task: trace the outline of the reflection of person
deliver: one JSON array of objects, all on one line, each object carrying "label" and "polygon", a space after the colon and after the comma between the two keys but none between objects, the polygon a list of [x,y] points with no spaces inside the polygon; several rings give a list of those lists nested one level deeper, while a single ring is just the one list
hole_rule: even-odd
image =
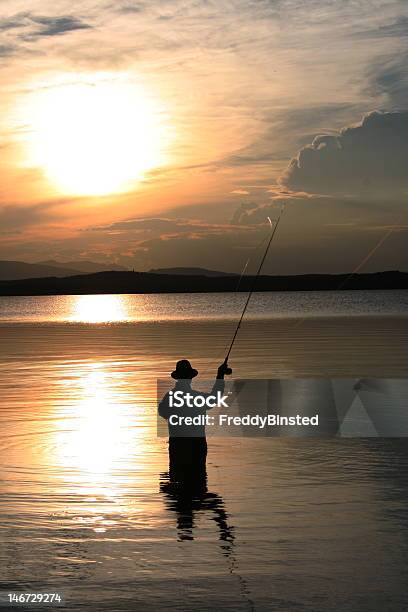
[{"label": "reflection of person", "polygon": [[206,475],[189,482],[175,482],[169,479],[169,473],[163,473],[160,480],[160,491],[164,494],[167,508],[176,514],[178,541],[185,541],[194,540],[195,517],[205,512],[215,523],[218,529],[218,537],[221,550],[228,564],[229,572],[237,578],[240,592],[243,599],[246,603],[248,609],[254,610],[254,603],[250,597],[250,592],[245,579],[238,573],[237,560],[235,554],[236,535],[234,526],[229,524],[229,516],[226,510],[223,498],[216,493],[208,491]]},{"label": "reflection of person", "polygon": [[234,538],[233,532],[234,528],[228,525],[228,515],[226,511],[222,497],[215,493],[209,492],[207,488],[207,483],[205,475],[201,477],[191,486],[176,483],[169,481],[167,472],[162,475],[160,483],[160,491],[165,494],[168,508],[176,513],[177,519],[178,536],[180,540],[194,540],[193,531],[195,524],[195,513],[201,511],[208,511],[212,513],[212,517],[219,530],[219,538],[223,545],[226,554],[230,553]]},{"label": "reflection of person", "polygon": [[[168,422],[169,434],[169,468],[171,481],[194,480],[203,476],[206,468],[207,444],[205,434],[205,424],[181,427]],[[217,377],[210,393],[202,393],[191,388],[192,379],[197,376],[198,372],[186,358],[177,362],[176,367],[171,376],[177,381],[172,392],[181,391],[183,395],[188,393],[194,397],[200,396],[205,398],[218,392],[223,393],[225,385],[224,376],[232,372],[225,362],[218,367]],[[171,415],[194,417],[198,415],[205,417],[207,411],[210,407],[205,405],[201,407],[183,405],[181,409],[170,405],[170,391],[161,400],[158,409],[159,415],[168,421]]]}]

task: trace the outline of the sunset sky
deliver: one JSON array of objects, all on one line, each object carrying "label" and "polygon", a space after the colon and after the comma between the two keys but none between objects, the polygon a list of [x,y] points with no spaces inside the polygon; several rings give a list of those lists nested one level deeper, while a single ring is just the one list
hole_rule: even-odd
[{"label": "sunset sky", "polygon": [[[273,273],[346,272],[354,269],[377,246],[362,270],[408,269],[407,231],[408,227],[408,3],[404,0],[117,0],[73,2],[69,0],[2,0],[0,7],[0,259],[29,261],[89,259],[100,262],[114,262],[139,270],[172,266],[199,266],[231,271],[240,270],[249,255],[256,266],[254,248],[268,232],[267,215],[274,216],[285,201],[284,217],[265,271]],[[394,231],[380,244],[382,237],[395,225]]]}]

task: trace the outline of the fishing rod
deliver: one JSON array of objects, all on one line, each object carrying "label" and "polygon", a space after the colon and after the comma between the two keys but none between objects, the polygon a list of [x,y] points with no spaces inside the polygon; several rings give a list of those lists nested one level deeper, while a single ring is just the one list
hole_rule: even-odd
[{"label": "fishing rod", "polygon": [[[246,311],[253,293],[255,289],[258,278],[268,253],[271,244],[275,235],[284,210],[284,206],[282,206],[279,215],[273,228],[263,256],[254,279],[240,318],[231,341],[224,363],[227,367],[229,357],[244,317]],[[231,374],[233,369],[229,368],[228,367],[227,374]],[[269,216],[268,219],[272,229],[272,222]]]},{"label": "fishing rod", "polygon": [[[238,282],[234,290],[234,294],[238,292],[240,287],[246,271],[251,260],[253,256],[251,255],[246,261],[242,270],[240,274]],[[269,232],[260,242],[254,249],[254,253],[257,253],[263,246],[269,238]],[[222,354],[224,354],[224,348],[221,352],[220,358],[215,359],[212,365],[215,365],[216,361],[218,364]],[[269,222],[272,229],[272,223],[269,217],[267,217]],[[228,373],[231,374],[232,372],[229,368]]]}]

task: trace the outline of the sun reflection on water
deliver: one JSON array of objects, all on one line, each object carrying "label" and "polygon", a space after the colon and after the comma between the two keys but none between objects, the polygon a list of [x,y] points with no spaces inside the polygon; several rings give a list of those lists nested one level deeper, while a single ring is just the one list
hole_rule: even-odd
[{"label": "sun reflection on water", "polygon": [[72,322],[95,323],[104,323],[124,321],[128,318],[128,314],[124,297],[121,295],[108,294],[106,295],[82,295],[75,297],[72,309],[72,313],[70,319]]},{"label": "sun reflection on water", "polygon": [[115,369],[108,364],[94,362],[82,365],[74,374],[74,382],[69,375],[65,381],[68,406],[54,433],[54,455],[51,462],[57,465],[63,477],[67,493],[81,500],[79,515],[77,506],[73,520],[87,524],[95,531],[103,531],[115,524],[111,515],[128,514],[129,491],[138,480],[138,474],[149,444],[144,428],[135,427],[136,414],[143,409],[122,379],[123,373],[119,376]]},{"label": "sun reflection on water", "polygon": [[78,418],[78,426],[75,446],[80,465],[87,473],[91,472],[95,478],[111,472],[114,467],[116,461],[120,461],[122,455],[126,450],[128,440],[127,417],[122,410],[122,406],[114,401],[109,392],[109,385],[106,374],[102,369],[95,367],[82,379],[83,391],[83,397],[77,406]]},{"label": "sun reflection on water", "polygon": [[135,439],[138,429],[132,427],[134,416],[131,405],[119,393],[114,373],[105,369],[102,363],[92,363],[83,368],[75,384],[67,381],[70,387],[70,420],[73,427],[59,432],[60,437],[59,441],[60,457],[66,466],[75,469],[84,475],[87,480],[90,476],[95,484],[99,482],[105,487],[108,477],[114,475],[115,471],[125,469],[132,454],[134,444],[138,444],[141,440]]}]

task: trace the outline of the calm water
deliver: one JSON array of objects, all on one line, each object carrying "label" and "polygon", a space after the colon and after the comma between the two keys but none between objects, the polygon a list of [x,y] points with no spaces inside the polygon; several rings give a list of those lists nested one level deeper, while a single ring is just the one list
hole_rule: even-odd
[{"label": "calm water", "polygon": [[[0,298],[0,585],[3,590],[64,592],[69,610],[242,610],[402,612],[407,610],[408,495],[408,444],[404,439],[305,440],[212,438],[209,443],[208,492],[199,499],[184,499],[167,487],[167,442],[156,437],[155,378],[169,375],[177,358],[189,356],[204,378],[210,376],[222,358],[244,295],[217,294],[185,296],[75,296],[28,298]],[[258,294],[230,360],[235,375],[248,377],[299,376],[407,376],[408,300],[405,292],[347,292],[343,293]]]},{"label": "calm water", "polygon": [[[247,293],[186,294],[149,295],[106,295],[15,297],[0,297],[0,321],[29,322],[122,322],[183,320],[228,320],[239,317],[247,296]],[[309,292],[260,292],[253,295],[247,312],[250,318],[278,318],[320,316],[375,315],[408,315],[408,291],[338,291],[324,292],[313,291]]]}]

